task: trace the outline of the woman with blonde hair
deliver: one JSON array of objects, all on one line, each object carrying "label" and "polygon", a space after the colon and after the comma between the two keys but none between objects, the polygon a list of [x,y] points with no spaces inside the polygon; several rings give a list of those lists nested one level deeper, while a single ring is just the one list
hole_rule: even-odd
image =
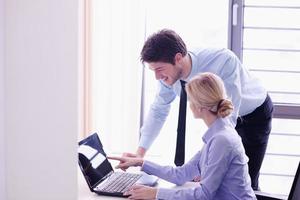
[{"label": "woman with blonde hair", "polygon": [[188,181],[192,180],[195,176],[200,176],[200,181],[198,186],[194,188],[178,189],[157,188],[139,185],[135,185],[125,193],[131,199],[178,199],[182,200],[203,199],[220,199],[224,200],[241,199],[245,200],[252,199],[256,199],[255,195],[251,187],[251,181],[248,172],[247,157],[240,137],[233,126],[228,117],[234,109],[231,100],[227,97],[225,88],[223,82],[220,77],[212,73],[202,73],[197,75],[186,84],[186,90],[190,104],[190,106],[195,118],[199,118],[203,120],[208,128],[202,138],[204,145],[202,149],[188,162],[181,167],[161,166],[152,162],[135,157],[109,157],[122,162],[115,168],[126,168],[130,166],[141,166],[141,170],[145,172],[159,177],[170,182],[181,185]]}]

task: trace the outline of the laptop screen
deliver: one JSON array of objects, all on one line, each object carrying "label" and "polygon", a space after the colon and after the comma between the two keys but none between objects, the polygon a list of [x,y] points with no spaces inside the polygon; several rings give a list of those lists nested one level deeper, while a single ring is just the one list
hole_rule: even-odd
[{"label": "laptop screen", "polygon": [[92,188],[101,180],[108,174],[112,171],[113,171],[113,169],[111,165],[108,161],[102,145],[98,137],[97,133],[94,133],[94,134],[88,137],[79,143],[78,153],[79,159],[79,164],[82,171],[84,175],[86,180],[91,188]]}]

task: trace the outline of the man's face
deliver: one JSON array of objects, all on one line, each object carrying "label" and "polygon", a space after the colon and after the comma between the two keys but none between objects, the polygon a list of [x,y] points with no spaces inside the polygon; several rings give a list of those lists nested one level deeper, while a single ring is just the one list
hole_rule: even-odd
[{"label": "man's face", "polygon": [[174,84],[176,81],[180,79],[182,72],[182,68],[178,65],[175,64],[175,65],[169,63],[161,62],[149,62],[148,65],[150,70],[154,71],[155,75],[155,79],[163,81],[166,84],[170,86]]}]

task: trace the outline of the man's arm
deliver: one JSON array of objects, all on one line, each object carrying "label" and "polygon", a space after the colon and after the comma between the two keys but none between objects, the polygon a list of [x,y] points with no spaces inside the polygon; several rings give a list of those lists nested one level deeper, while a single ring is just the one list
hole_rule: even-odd
[{"label": "man's arm", "polygon": [[138,147],[137,151],[136,152],[137,157],[139,157],[143,158],[144,157],[146,153],[146,149],[142,147]]},{"label": "man's arm", "polygon": [[241,63],[238,59],[238,58],[233,55],[231,55],[231,56],[227,61],[225,64],[223,72],[220,75],[224,82],[224,83],[228,97],[232,101],[234,108],[230,118],[234,126],[236,126],[237,120],[239,114],[241,103],[242,98],[241,89],[241,85],[240,74]]},{"label": "man's arm", "polygon": [[161,129],[169,113],[171,104],[176,97],[176,94],[171,86],[169,86],[165,85],[162,81],[159,81],[158,91],[154,101],[151,106],[145,121],[140,131],[141,135],[139,143],[139,147],[137,151],[137,153],[142,153],[139,155],[144,155],[147,150],[152,144],[160,132]]},{"label": "man's arm", "polygon": [[[123,153],[122,157],[138,157],[143,158],[145,155],[147,150],[151,145],[159,133],[169,113],[170,107],[171,102],[176,98],[176,94],[173,90],[173,88],[164,84],[163,82],[159,81],[158,91],[154,101],[150,108],[149,112],[140,132],[141,136],[140,135],[139,145],[135,154],[131,153]],[[128,167],[122,167],[121,169],[125,171]],[[120,161],[121,165],[122,161]]]}]

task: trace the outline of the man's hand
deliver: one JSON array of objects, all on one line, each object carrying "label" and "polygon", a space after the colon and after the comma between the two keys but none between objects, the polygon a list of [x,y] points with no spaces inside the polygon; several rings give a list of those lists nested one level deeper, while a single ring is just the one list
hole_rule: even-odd
[{"label": "man's hand", "polygon": [[136,156],[143,158],[144,157],[146,153],[146,149],[142,148],[143,147],[138,147],[136,154]]},{"label": "man's hand", "polygon": [[126,195],[131,195],[127,198],[132,199],[155,199],[156,197],[157,192],[157,188],[141,185],[133,185],[130,189],[123,194]]},{"label": "man's hand", "polygon": [[[146,152],[147,151],[143,148],[141,147],[140,146],[137,150],[136,154],[130,153],[124,153],[122,154],[122,158],[143,158]],[[129,168],[127,167],[120,167],[120,170],[121,168],[124,172],[125,171]],[[123,165],[123,161],[120,161],[119,165],[118,165],[119,167],[122,163]]]},{"label": "man's hand", "polygon": [[123,156],[121,157],[109,156],[107,157],[108,159],[117,160],[121,162],[114,168],[118,169],[119,168],[123,170],[123,171],[127,171],[125,170],[132,166],[142,166],[143,162],[144,162],[143,158],[138,157],[134,156],[136,157],[127,157]]}]

